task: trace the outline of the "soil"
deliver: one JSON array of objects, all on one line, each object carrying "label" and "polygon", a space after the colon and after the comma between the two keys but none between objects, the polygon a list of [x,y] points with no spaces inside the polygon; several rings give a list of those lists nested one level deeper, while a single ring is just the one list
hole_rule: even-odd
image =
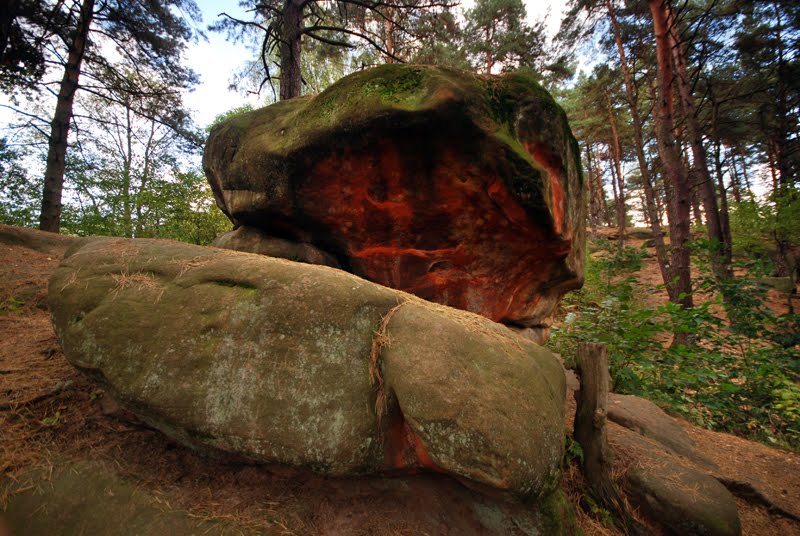
[{"label": "soil", "polygon": [[[158,432],[133,422],[97,387],[68,364],[54,335],[46,307],[46,283],[67,245],[58,245],[39,251],[0,242],[0,448],[0,478],[17,482],[5,488],[7,494],[26,489],[24,477],[33,468],[51,469],[65,460],[102,461],[138,487],[195,517],[231,520],[238,526],[278,534],[466,534],[480,532],[464,509],[464,500],[474,500],[477,494],[453,480],[430,474],[392,478],[329,479],[284,468],[250,466],[208,459],[170,440]],[[680,421],[702,453],[716,463],[725,477],[758,489],[762,500],[746,490],[737,499],[744,535],[800,535],[800,521],[763,503],[769,503],[800,516],[800,456],[728,435],[711,432]],[[592,512],[577,464],[566,465],[562,487],[575,507],[579,527],[588,535],[614,535],[622,533],[604,523],[601,515]],[[574,403],[568,395],[566,430],[571,430]],[[438,519],[431,519],[430,512],[440,512]],[[0,508],[9,497],[0,496]]]}]

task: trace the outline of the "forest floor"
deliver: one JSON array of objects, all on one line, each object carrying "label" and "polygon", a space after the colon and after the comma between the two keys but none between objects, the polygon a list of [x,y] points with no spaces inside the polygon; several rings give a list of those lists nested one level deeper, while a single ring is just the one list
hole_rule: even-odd
[{"label": "forest floor", "polygon": [[[209,460],[149,429],[118,418],[123,411],[66,361],[52,327],[45,303],[47,281],[58,264],[64,245],[36,250],[0,242],[0,439],[0,479],[21,479],[32,467],[52,471],[65,459],[104,460],[137,486],[200,518],[230,519],[241,527],[263,527],[266,519],[274,534],[420,534],[415,528],[414,512],[391,497],[381,497],[381,487],[310,476],[299,477],[291,472]],[[724,474],[755,485],[771,502],[790,512],[800,513],[800,456],[726,434],[709,431],[679,419],[701,453],[716,463]],[[777,513],[745,496],[736,497],[744,535],[800,536],[800,521]],[[578,523],[587,535],[621,534],[585,510],[583,482],[575,462],[566,468],[563,486],[578,514]],[[642,286],[652,287],[659,275],[652,258],[640,272]],[[574,403],[568,394],[567,429],[571,430]],[[441,501],[432,487],[419,501]],[[346,523],[334,510],[343,508],[351,509]],[[440,534],[454,533],[443,526]],[[8,498],[0,496],[0,508]]]}]

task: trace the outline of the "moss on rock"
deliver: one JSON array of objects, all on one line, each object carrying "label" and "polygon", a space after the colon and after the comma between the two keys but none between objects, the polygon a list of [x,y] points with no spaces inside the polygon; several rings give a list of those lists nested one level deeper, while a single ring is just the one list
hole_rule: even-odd
[{"label": "moss on rock", "polygon": [[192,447],[245,460],[308,468],[327,475],[352,475],[429,469],[521,496],[535,496],[550,490],[562,456],[564,372],[552,354],[503,327],[477,315],[426,302],[335,269],[255,255],[161,240],[93,239],[71,249],[49,283],[49,299],[55,327],[68,360],[112,390],[120,402],[156,428]]}]

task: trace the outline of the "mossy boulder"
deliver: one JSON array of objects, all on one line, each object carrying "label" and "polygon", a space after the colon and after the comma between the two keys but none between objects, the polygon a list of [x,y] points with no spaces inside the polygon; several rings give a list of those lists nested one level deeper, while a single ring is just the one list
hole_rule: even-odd
[{"label": "mossy boulder", "polygon": [[553,354],[481,316],[442,306],[369,282],[340,270],[257,255],[158,240],[90,239],[71,247],[49,284],[49,301],[56,331],[68,360],[110,389],[118,400],[143,420],[187,445],[220,455],[255,462],[304,467],[327,475],[354,475],[427,470],[447,473],[468,483],[527,497],[549,492],[556,483],[563,445],[564,376]]},{"label": "mossy boulder", "polygon": [[213,129],[206,145],[203,166],[220,207],[236,225],[254,227],[273,237],[310,244],[334,256],[343,268],[366,279],[440,303],[481,314],[495,321],[527,327],[546,326],[561,294],[582,284],[583,268],[585,195],[577,145],[562,109],[530,76],[519,73],[483,76],[437,67],[386,65],[347,76],[318,95],[284,101],[228,119]]}]

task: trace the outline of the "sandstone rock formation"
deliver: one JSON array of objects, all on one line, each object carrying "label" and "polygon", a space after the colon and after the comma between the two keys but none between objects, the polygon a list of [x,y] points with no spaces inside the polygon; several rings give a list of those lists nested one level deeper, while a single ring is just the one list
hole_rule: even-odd
[{"label": "sandstone rock formation", "polygon": [[346,77],[315,97],[293,99],[231,118],[213,128],[205,149],[204,168],[219,205],[237,226],[254,227],[275,238],[312,245],[336,258],[343,268],[366,279],[443,304],[477,313],[495,321],[524,328],[536,328],[534,339],[545,333],[560,295],[582,284],[585,205],[578,150],[563,111],[535,81],[521,74],[485,77],[434,67],[386,65]]},{"label": "sandstone rock formation", "polygon": [[563,448],[564,375],[560,365],[551,353],[482,317],[435,304],[369,282],[339,270],[249,254],[159,240],[99,239],[84,240],[71,247],[49,284],[49,301],[54,324],[68,360],[112,390],[121,403],[154,427],[191,446],[252,461],[309,468],[327,475],[377,474],[426,470],[448,473],[469,484],[497,489],[526,497],[546,493],[555,487]]}]

